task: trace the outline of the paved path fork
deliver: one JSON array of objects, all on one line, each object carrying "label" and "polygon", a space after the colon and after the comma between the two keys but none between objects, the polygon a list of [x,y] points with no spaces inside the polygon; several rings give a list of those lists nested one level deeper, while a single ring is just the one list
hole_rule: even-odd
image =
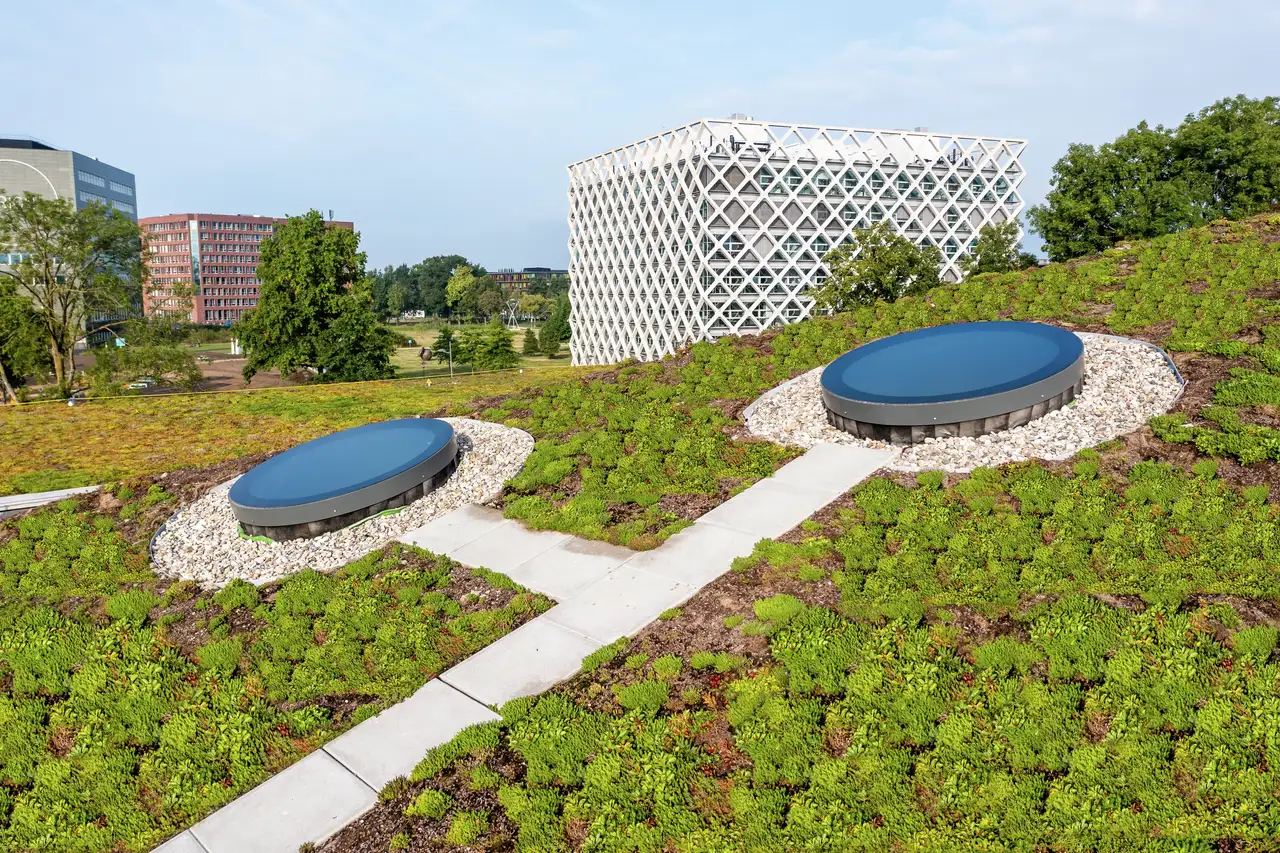
[{"label": "paved path fork", "polygon": [[529,530],[495,510],[470,505],[434,520],[399,539],[467,565],[488,567],[558,601],[554,607],[439,675],[407,699],[360,724],[248,792],[157,849],[157,853],[295,853],[304,842],[322,842],[372,807],[382,786],[397,776],[408,775],[429,749],[448,741],[469,725],[499,718],[492,709],[513,698],[538,694],[578,672],[583,657],[622,636],[632,636],[666,610],[678,606],[729,569],[735,558],[749,555],[758,541],[784,534],[891,460],[893,452],[821,443],[797,459],[723,503],[652,551],[636,552],[559,533]]}]

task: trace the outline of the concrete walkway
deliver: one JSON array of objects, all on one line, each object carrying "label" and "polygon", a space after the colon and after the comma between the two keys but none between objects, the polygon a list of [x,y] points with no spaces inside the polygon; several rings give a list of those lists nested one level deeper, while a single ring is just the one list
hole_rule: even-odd
[{"label": "concrete walkway", "polygon": [[166,853],[296,853],[301,843],[322,841],[375,805],[377,791],[395,776],[409,775],[428,749],[447,742],[468,725],[498,719],[492,708],[514,698],[541,693],[577,672],[585,656],[620,637],[633,635],[668,609],[680,605],[729,569],[734,558],[749,555],[758,541],[785,533],[890,461],[894,453],[823,443],[708,513],[652,551],[636,552],[559,533],[532,531],[492,510],[471,505],[439,518],[400,539],[468,565],[488,567],[560,602],[548,611],[441,674],[408,699],[367,720],[245,794],[157,849]]},{"label": "concrete walkway", "polygon": [[0,497],[0,520],[26,510],[57,502],[73,496],[94,492],[102,487],[96,485],[36,493],[29,493]]}]

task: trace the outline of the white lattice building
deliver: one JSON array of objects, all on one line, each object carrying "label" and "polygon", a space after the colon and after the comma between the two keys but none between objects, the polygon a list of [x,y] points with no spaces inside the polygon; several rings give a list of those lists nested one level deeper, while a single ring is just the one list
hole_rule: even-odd
[{"label": "white lattice building", "polygon": [[806,291],[828,274],[821,261],[827,250],[849,239],[852,231],[886,219],[910,239],[938,246],[943,256],[943,280],[959,280],[958,259],[971,247],[981,226],[1017,217],[1024,205],[1017,189],[1024,175],[1019,162],[1026,141],[930,133],[773,124],[738,116],[728,119],[704,119],[569,165],[570,286],[573,360],[576,364],[612,363],[628,357],[652,361],[689,342],[747,333],[807,317],[813,304]]}]

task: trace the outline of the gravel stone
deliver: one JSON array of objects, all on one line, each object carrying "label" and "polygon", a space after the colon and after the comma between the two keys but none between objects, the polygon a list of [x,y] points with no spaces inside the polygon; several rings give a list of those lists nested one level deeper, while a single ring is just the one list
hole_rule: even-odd
[{"label": "gravel stone", "polygon": [[236,577],[261,585],[308,568],[322,571],[339,568],[377,549],[401,535],[466,504],[483,503],[498,497],[506,481],[520,472],[535,443],[527,431],[465,418],[445,418],[455,429],[459,455],[458,468],[446,483],[393,515],[375,517],[349,528],[308,539],[266,543],[242,539],[227,496],[234,479],[219,485],[169,518],[155,537],[152,549],[153,562],[158,575],[193,580],[208,588],[219,588]]},{"label": "gravel stone", "polygon": [[903,471],[942,470],[956,473],[1028,459],[1063,460],[1079,451],[1141,428],[1151,417],[1168,411],[1181,391],[1182,384],[1161,353],[1139,341],[1077,332],[1084,344],[1085,372],[1083,391],[1071,405],[1017,428],[972,438],[928,439],[925,443],[899,449],[882,442],[858,438],[828,425],[820,390],[820,367],[769,391],[746,410],[748,433],[783,445],[809,447],[822,442],[901,451],[888,467]]}]

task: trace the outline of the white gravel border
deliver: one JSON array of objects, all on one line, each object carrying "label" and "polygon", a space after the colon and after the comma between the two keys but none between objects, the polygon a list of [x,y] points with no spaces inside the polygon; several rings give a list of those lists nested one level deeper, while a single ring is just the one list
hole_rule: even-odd
[{"label": "white gravel border", "polygon": [[337,569],[377,549],[401,535],[466,504],[483,503],[497,497],[506,481],[520,472],[535,443],[527,431],[466,418],[445,418],[455,429],[459,453],[459,467],[445,484],[392,515],[375,517],[353,527],[312,538],[279,543],[243,540],[226,495],[235,479],[220,484],[169,518],[152,541],[152,561],[158,575],[193,580],[206,587],[219,588],[236,577],[261,585],[304,569],[327,570]]},{"label": "white gravel border", "polygon": [[[1056,460],[1068,459],[1080,450],[1126,434],[1144,426],[1151,417],[1167,412],[1182,392],[1183,381],[1162,350],[1139,340],[1088,333],[1076,333],[1085,345],[1085,374],[1083,391],[1072,404],[1021,427],[975,438],[928,439],[924,444],[902,448],[889,467],[901,471],[941,470],[960,473],[977,468],[1033,459]],[[772,389],[743,411],[749,434],[781,444],[809,448],[818,443],[835,443],[879,449],[897,449],[882,442],[858,438],[828,425],[820,391],[822,366]]]}]

